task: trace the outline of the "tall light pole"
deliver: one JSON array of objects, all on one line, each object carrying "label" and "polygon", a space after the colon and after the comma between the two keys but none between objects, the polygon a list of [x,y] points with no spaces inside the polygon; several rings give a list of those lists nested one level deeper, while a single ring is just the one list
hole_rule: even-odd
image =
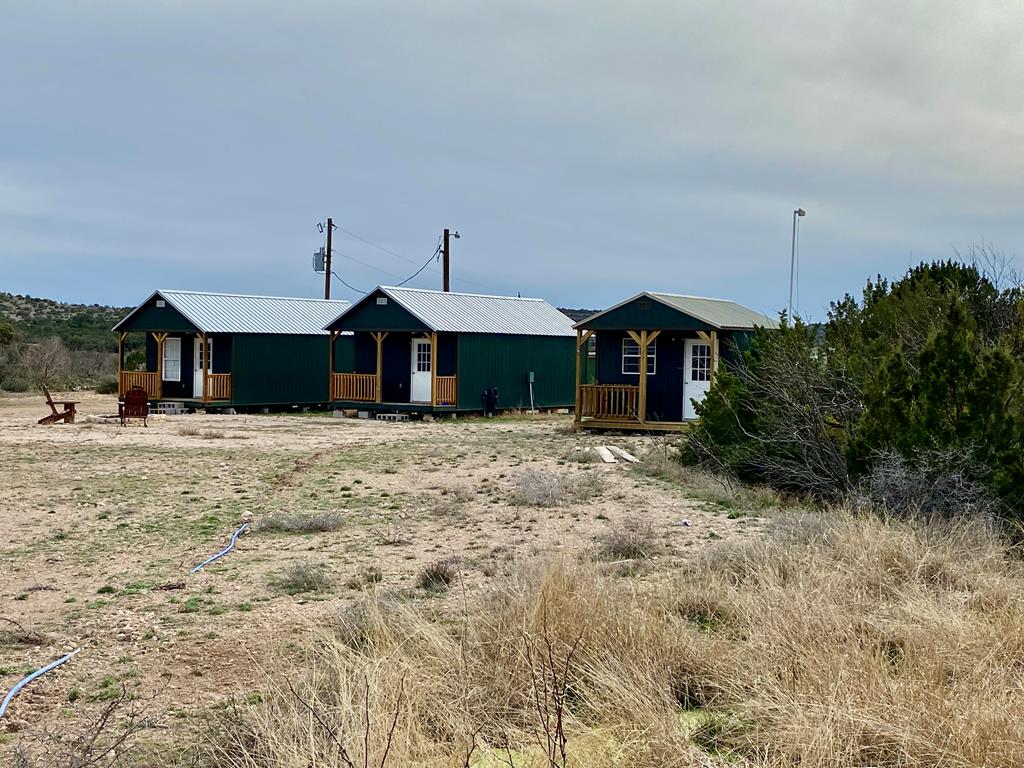
[{"label": "tall light pole", "polygon": [[793,320],[793,303],[794,281],[795,259],[795,246],[798,223],[798,218],[806,216],[806,212],[802,208],[794,209],[793,216],[793,225],[791,245],[791,263],[788,308],[787,318],[791,323]]}]

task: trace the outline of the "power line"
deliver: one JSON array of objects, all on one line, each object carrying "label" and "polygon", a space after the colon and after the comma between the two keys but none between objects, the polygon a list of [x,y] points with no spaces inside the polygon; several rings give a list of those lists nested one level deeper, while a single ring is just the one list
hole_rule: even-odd
[{"label": "power line", "polygon": [[364,291],[357,288],[349,284],[336,273],[332,271],[330,274],[340,282],[346,287],[355,292],[367,295],[369,291]]},{"label": "power line", "polygon": [[432,256],[411,276],[400,282],[395,287],[399,287],[409,282],[420,274],[430,263],[436,259],[440,250],[440,244]]},{"label": "power line", "polygon": [[335,225],[337,229],[343,232],[351,237],[392,256],[414,265],[418,263],[417,262],[404,256],[368,240],[352,232],[337,225]]},{"label": "power line", "polygon": [[[440,250],[440,244],[431,257],[410,276],[401,281],[396,283],[395,287],[399,287],[411,281],[424,271],[430,263],[436,259]],[[352,291],[366,295],[370,292],[356,288],[348,283],[335,272],[331,270],[330,274]],[[385,274],[392,274],[366,263],[342,253],[338,252],[342,256],[362,265],[382,272]]]}]

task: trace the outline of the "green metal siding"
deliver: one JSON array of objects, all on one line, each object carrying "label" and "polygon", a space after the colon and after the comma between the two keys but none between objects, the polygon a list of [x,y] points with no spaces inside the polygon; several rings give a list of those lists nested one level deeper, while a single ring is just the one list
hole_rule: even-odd
[{"label": "green metal siding", "polygon": [[156,302],[159,297],[153,297],[142,306],[119,330],[127,332],[147,331],[160,332],[194,332],[198,330],[195,326],[175,309],[168,304],[163,307],[157,307]]},{"label": "green metal siding", "polygon": [[293,335],[238,334],[234,338],[234,355],[232,367],[233,405],[247,405],[317,404],[328,402],[329,347],[327,336]]},{"label": "green metal siding", "polygon": [[463,410],[480,410],[482,390],[494,387],[499,390],[499,409],[528,408],[530,404],[528,377],[530,371],[535,372],[534,403],[537,407],[570,407],[575,401],[575,338],[501,335],[497,334],[459,334],[458,339],[458,407]]},{"label": "green metal siding", "polygon": [[680,311],[648,298],[639,298],[580,326],[583,330],[678,330],[682,331],[703,330],[711,330],[711,326]]},{"label": "green metal siding", "polygon": [[[429,330],[425,325],[393,300],[380,291],[374,291],[361,300],[338,321],[333,322],[328,330],[363,331],[398,331],[413,332]],[[388,303],[381,305],[377,304],[377,297],[385,298]]]}]

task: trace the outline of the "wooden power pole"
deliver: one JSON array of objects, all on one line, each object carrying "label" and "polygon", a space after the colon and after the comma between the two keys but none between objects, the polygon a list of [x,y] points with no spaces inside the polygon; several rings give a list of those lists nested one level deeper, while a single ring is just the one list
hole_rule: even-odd
[{"label": "wooden power pole", "polygon": [[443,245],[442,249],[443,261],[443,292],[450,292],[450,230],[446,227],[443,231]]},{"label": "wooden power pole", "polygon": [[330,300],[330,293],[332,273],[331,258],[332,260],[332,241],[333,219],[329,217],[327,220],[327,232],[325,258],[325,277],[324,298]]}]

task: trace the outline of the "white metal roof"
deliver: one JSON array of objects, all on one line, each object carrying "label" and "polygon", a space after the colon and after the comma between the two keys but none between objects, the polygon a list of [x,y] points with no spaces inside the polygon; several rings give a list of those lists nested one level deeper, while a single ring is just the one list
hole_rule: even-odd
[{"label": "white metal roof", "polygon": [[[204,333],[276,334],[327,335],[324,326],[350,306],[349,301],[186,291],[160,289],[139,307],[158,295]],[[138,307],[116,326],[115,330],[136,312]]]},{"label": "white metal roof", "polygon": [[575,336],[571,320],[544,299],[484,295],[399,287],[378,286],[378,289],[409,312],[431,330],[439,332],[468,333],[483,333],[544,336]]},{"label": "white metal roof", "polygon": [[613,311],[640,298],[651,298],[720,330],[749,330],[757,327],[778,328],[777,321],[761,313],[729,300],[658,292],[642,292],[575,324],[579,326],[584,326],[596,318]]}]

